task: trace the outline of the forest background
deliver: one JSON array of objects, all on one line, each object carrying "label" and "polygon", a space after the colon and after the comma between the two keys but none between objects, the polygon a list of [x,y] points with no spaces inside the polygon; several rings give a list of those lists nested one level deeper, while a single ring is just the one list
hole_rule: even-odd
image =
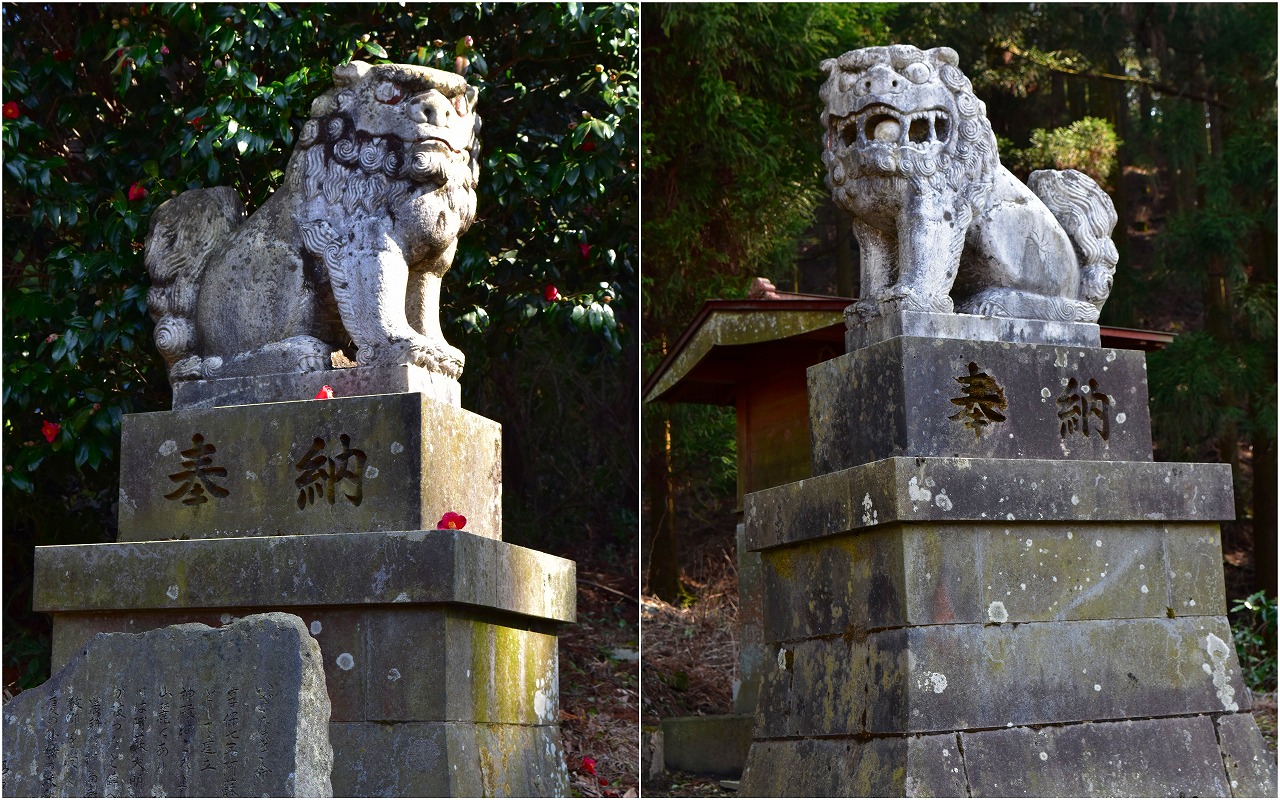
[{"label": "forest background", "polygon": [[[1238,520],[1223,527],[1229,597],[1240,598],[1231,616],[1252,686],[1275,688],[1276,496],[1276,98],[1277,19],[1275,4],[645,4],[642,13],[643,117],[642,210],[643,366],[649,375],[707,298],[743,298],[754,276],[770,277],[780,290],[851,295],[857,271],[820,290],[807,285],[800,258],[815,242],[815,217],[832,214],[822,171],[818,63],[854,48],[899,42],[956,49],[999,138],[1002,162],[1022,178],[1036,168],[1077,168],[1095,177],[1112,195],[1120,218],[1113,237],[1122,257],[1100,324],[1177,333],[1171,346],[1148,355],[1156,460],[1220,461],[1232,465]],[[683,653],[681,658],[645,660],[645,717],[723,712],[695,685],[729,626],[711,606],[723,604],[726,619],[733,616],[734,410],[724,407],[654,403],[644,408],[644,587],[656,612],[644,619],[645,653]]]}]

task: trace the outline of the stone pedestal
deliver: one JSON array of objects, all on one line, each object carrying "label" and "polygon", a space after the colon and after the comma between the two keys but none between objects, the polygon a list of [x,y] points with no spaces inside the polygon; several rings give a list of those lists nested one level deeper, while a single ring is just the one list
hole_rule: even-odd
[{"label": "stone pedestal", "polygon": [[[501,542],[500,432],[496,423],[415,393],[138,414],[124,421],[120,543],[38,548],[33,605],[54,616],[54,669],[97,632],[139,632],[186,621],[221,626],[248,615],[273,609],[298,615],[319,644],[332,711],[328,733],[334,750],[332,785],[335,796],[553,796],[569,790],[558,730],[557,626],[575,619],[574,562]],[[466,515],[468,531],[431,529],[446,510]]]},{"label": "stone pedestal", "polygon": [[748,545],[762,556],[766,669],[742,791],[751,795],[1071,796],[1094,795],[1274,795],[1276,770],[1252,718],[1226,618],[1218,522],[1233,516],[1230,474],[1226,465],[1153,463],[1142,354],[1099,348],[1083,335],[961,316],[934,321],[917,314],[850,333],[860,349],[809,370],[814,477],[747,496],[744,513]]}]

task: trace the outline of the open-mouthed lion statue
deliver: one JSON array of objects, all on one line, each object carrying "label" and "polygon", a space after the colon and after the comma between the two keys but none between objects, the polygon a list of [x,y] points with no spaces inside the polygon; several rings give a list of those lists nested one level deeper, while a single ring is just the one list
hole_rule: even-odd
[{"label": "open-mouthed lion statue", "polygon": [[334,69],[335,86],[315,100],[279,188],[248,220],[238,194],[229,187],[187,191],[162,205],[154,214],[146,245],[146,263],[154,285],[147,297],[156,326],[155,340],[168,365],[170,381],[303,372],[329,368],[334,351],[352,352],[359,366],[413,364],[455,379],[462,373],[463,354],[444,340],[438,314],[440,283],[454,256],[458,240],[475,215],[479,118],[472,110],[478,93],[459,75],[412,65],[370,65],[356,60]]},{"label": "open-mouthed lion statue", "polygon": [[823,158],[835,202],[850,213],[861,256],[861,299],[846,312],[849,321],[870,319],[891,308],[1095,323],[1110,291],[1118,254],[1109,237],[1117,218],[1112,202],[1093,180],[1076,170],[1033,172],[1025,186],[998,162],[996,142],[982,102],[975,97],[953,49],[941,47],[923,51],[908,44],[854,50],[821,64],[827,78],[821,90],[826,137]]}]

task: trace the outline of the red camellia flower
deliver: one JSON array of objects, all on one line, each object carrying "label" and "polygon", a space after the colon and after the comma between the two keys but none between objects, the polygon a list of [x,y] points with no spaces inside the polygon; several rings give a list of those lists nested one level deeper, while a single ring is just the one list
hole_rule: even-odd
[{"label": "red camellia flower", "polygon": [[129,187],[127,195],[129,201],[135,201],[144,198],[147,193],[146,189],[141,186],[138,182],[136,182]]},{"label": "red camellia flower", "polygon": [[584,756],[582,764],[582,770],[592,775],[596,775],[595,768],[596,760],[590,757]]},{"label": "red camellia flower", "polygon": [[437,529],[446,530],[461,530],[465,528],[466,523],[466,519],[463,515],[450,511],[445,513],[437,525]]},{"label": "red camellia flower", "polygon": [[547,302],[553,302],[562,298],[556,287],[549,283],[544,290],[544,297]]},{"label": "red camellia flower", "polygon": [[51,443],[56,439],[60,431],[60,424],[48,421],[44,421],[42,425],[42,432],[47,441]]},{"label": "red camellia flower", "polygon": [[2,111],[3,118],[9,120],[16,119],[21,116],[21,111],[17,101],[10,101],[3,104]]},{"label": "red camellia flower", "polygon": [[323,386],[315,396],[314,399],[320,400],[325,399],[331,399],[335,396],[331,387],[327,384]]},{"label": "red camellia flower", "polygon": [[64,49],[57,49],[54,53],[55,60],[59,62],[63,62],[71,60],[73,57],[72,51]]},{"label": "red camellia flower", "polygon": [[584,260],[589,258],[591,247],[589,244],[581,243],[578,246],[581,256]]},{"label": "red camellia flower", "polygon": [[589,134],[578,148],[584,152],[591,152],[596,149],[596,145]]}]

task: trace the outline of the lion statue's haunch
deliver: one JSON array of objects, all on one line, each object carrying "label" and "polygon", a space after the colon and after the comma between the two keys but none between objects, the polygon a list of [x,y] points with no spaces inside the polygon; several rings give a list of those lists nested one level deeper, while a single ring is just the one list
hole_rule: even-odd
[{"label": "lion statue's haunch", "polygon": [[823,159],[835,203],[850,213],[861,256],[861,299],[846,312],[850,322],[872,318],[891,308],[1095,323],[1110,290],[1118,255],[1109,237],[1117,219],[1111,200],[1092,179],[1075,170],[1033,172],[1025,186],[999,164],[996,143],[983,103],[975,97],[953,49],[942,47],[924,51],[906,44],[852,51],[821,64],[828,77],[821,90],[826,138]]},{"label": "lion statue's haunch", "polygon": [[472,110],[478,93],[459,75],[411,65],[370,65],[357,61],[334,68],[335,86],[315,100],[279,188],[248,220],[238,195],[228,187],[188,191],[162,205],[154,214],[146,245],[146,262],[153,284],[147,299],[156,324],[155,339],[174,381],[313,371],[330,368],[332,354],[342,349],[361,366],[414,364],[455,379],[462,373],[462,353],[445,342],[438,318],[440,280],[453,258],[458,240],[475,215],[479,118]]}]

